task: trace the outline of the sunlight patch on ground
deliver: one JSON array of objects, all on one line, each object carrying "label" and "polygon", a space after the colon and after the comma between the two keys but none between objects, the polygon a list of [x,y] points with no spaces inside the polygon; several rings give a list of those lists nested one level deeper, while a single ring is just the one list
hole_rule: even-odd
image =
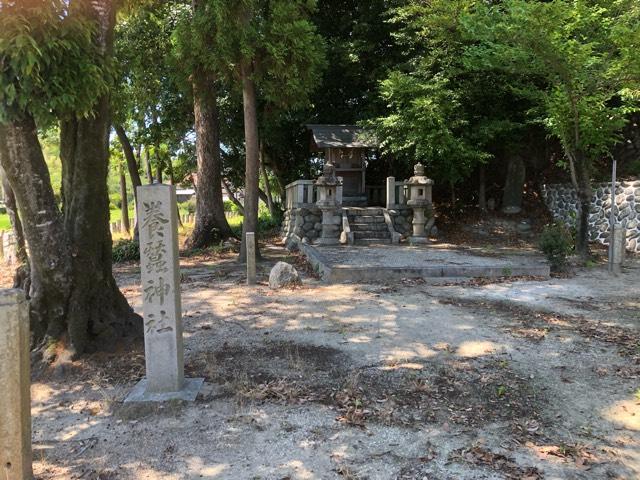
[{"label": "sunlight patch on ground", "polygon": [[460,344],[455,354],[462,357],[473,358],[491,354],[501,347],[493,342],[487,341],[468,341]]},{"label": "sunlight patch on ground", "polygon": [[604,418],[628,430],[636,431],[640,431],[640,400],[636,399],[630,400],[623,400],[616,403],[604,412]]},{"label": "sunlight patch on ground", "polygon": [[222,463],[213,465],[206,465],[201,458],[197,457],[193,457],[188,459],[187,460],[188,469],[192,474],[200,476],[198,478],[206,478],[210,479],[219,478],[224,472],[230,468],[229,464]]},{"label": "sunlight patch on ground", "polygon": [[307,469],[302,461],[296,460],[292,460],[281,466],[282,469],[295,471],[296,477],[301,480],[311,480],[317,478],[313,473],[313,472]]}]

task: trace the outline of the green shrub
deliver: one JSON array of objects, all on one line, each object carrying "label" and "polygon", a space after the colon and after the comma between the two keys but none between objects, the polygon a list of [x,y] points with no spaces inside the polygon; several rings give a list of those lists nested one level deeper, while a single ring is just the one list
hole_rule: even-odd
[{"label": "green shrub", "polygon": [[574,248],[574,241],[570,231],[567,227],[561,224],[552,224],[545,227],[539,239],[539,247],[542,252],[547,258],[553,271],[563,271],[567,265],[567,258]]},{"label": "green shrub", "polygon": [[111,209],[120,209],[122,204],[122,202],[121,197],[119,193],[111,193],[113,194],[109,194],[110,208]]},{"label": "green shrub", "polygon": [[140,261],[140,255],[139,242],[132,240],[123,239],[119,241],[113,246],[112,251],[112,258],[114,263],[120,263],[130,261]]},{"label": "green shrub", "polygon": [[230,200],[226,200],[225,202],[224,200],[224,211],[229,213],[236,214],[240,214],[240,211],[237,205]]},{"label": "green shrub", "polygon": [[196,200],[195,196],[194,196],[187,201],[182,203],[181,206],[190,214],[195,214],[196,210]]}]

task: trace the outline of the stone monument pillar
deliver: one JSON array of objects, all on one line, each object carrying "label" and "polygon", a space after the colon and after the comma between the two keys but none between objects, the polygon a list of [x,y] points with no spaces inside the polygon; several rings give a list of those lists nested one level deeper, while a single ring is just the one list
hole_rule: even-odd
[{"label": "stone monument pillar", "polygon": [[23,290],[0,290],[0,383],[2,387],[0,391],[0,478],[8,480],[26,480],[32,478],[31,422],[30,389],[30,339],[29,308]]},{"label": "stone monument pillar", "polygon": [[182,328],[179,260],[177,230],[177,208],[175,186],[171,185],[154,184],[138,187],[138,208],[144,324],[146,376],[125,401],[164,401],[173,399],[194,400],[204,379],[184,379],[183,333]]},{"label": "stone monument pillar", "polygon": [[338,201],[339,196],[338,193],[342,185],[341,181],[335,176],[335,166],[328,160],[323,169],[323,174],[315,182],[318,198],[316,204],[322,213],[322,230],[320,238],[315,242],[320,245],[335,245],[339,244],[340,223],[342,222],[341,216],[337,214],[342,200]]},{"label": "stone monument pillar", "polygon": [[[413,209],[412,236],[408,239],[412,245],[428,243],[426,226],[427,222],[425,211],[432,209],[432,191],[433,181],[425,176],[425,167],[419,163],[414,167],[414,176],[410,178],[408,182],[409,188],[409,199],[406,204]],[[433,222],[429,222],[432,226]]]}]

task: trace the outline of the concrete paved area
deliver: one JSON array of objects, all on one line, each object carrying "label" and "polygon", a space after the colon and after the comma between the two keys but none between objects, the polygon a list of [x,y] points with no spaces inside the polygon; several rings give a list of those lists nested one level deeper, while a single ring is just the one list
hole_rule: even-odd
[{"label": "concrete paved area", "polygon": [[494,252],[437,246],[382,245],[372,246],[321,246],[301,245],[301,250],[327,283],[344,283],[348,282],[373,283],[412,278],[449,278],[482,277],[488,278],[522,276],[533,276],[548,277],[550,273],[548,264],[541,255],[532,252],[512,251]]}]

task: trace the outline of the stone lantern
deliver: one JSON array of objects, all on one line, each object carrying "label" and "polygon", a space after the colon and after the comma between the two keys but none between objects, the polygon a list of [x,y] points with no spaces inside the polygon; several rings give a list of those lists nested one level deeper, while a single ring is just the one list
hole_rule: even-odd
[{"label": "stone lantern", "polygon": [[425,227],[427,222],[425,214],[426,210],[432,208],[432,191],[433,181],[425,176],[425,167],[419,163],[414,167],[414,176],[408,180],[409,198],[407,205],[413,208],[413,233],[409,240],[411,244],[423,244],[427,243],[427,233]]},{"label": "stone lantern", "polygon": [[341,195],[342,183],[336,176],[335,166],[331,161],[327,161],[323,168],[323,174],[316,180],[315,184],[317,195],[317,199],[316,206],[322,211],[322,229],[320,237],[316,243],[323,245],[334,245],[339,243],[339,226],[341,219],[338,210],[342,203]]}]

